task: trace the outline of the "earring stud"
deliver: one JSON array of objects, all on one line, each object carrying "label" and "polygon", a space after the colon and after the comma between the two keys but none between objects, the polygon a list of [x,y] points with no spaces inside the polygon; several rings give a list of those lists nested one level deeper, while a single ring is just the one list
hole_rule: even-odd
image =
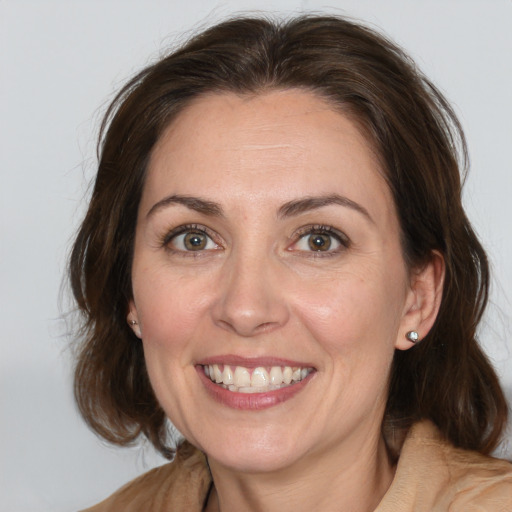
[{"label": "earring stud", "polygon": [[129,324],[133,331],[135,335],[139,338],[142,338],[141,331],[138,320],[133,319],[127,319],[127,323]]},{"label": "earring stud", "polygon": [[415,344],[416,343],[419,341],[419,335],[417,331],[410,331],[406,333],[406,338],[411,342]]}]

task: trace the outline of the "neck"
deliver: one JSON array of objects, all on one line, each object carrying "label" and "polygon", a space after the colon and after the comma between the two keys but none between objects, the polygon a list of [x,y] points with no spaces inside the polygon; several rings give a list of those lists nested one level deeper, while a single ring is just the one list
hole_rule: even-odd
[{"label": "neck", "polygon": [[330,447],[322,453],[302,459],[290,467],[268,473],[243,473],[226,468],[212,460],[209,461],[214,482],[214,486],[206,508],[206,512],[228,512],[232,510],[244,510],[254,512],[282,512],[282,510],[293,510],[297,512],[316,510],[325,510],[345,512],[370,512],[375,510],[391,483],[394,473],[383,438],[377,434],[373,439],[363,436],[362,443],[354,443],[352,438],[345,446],[334,448]]}]

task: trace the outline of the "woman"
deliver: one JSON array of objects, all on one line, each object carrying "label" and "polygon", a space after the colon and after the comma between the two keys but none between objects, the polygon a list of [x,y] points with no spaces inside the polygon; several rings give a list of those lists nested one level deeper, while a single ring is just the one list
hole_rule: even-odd
[{"label": "woman", "polygon": [[[111,442],[127,445],[143,434],[172,462],[141,477],[90,511],[349,510],[354,511],[509,510],[512,506],[512,469],[509,463],[487,457],[499,441],[508,414],[497,377],[474,338],[487,298],[489,266],[462,208],[459,166],[464,166],[465,143],[458,121],[444,98],[395,45],[369,29],[340,18],[308,16],[281,23],[262,19],[235,19],[209,29],[132,79],[114,100],[103,122],[100,163],[90,206],[73,248],[70,271],[75,298],[84,316],[84,336],[76,367],[75,391],[82,414],[93,429]],[[169,442],[167,417],[187,439],[175,452]]]}]

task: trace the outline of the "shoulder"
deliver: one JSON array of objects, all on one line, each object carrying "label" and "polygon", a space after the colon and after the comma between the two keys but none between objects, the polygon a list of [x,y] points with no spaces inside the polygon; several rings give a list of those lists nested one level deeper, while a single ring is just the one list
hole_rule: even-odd
[{"label": "shoulder", "polygon": [[81,512],[143,512],[161,512],[169,510],[186,510],[192,512],[201,510],[210,486],[211,479],[204,455],[189,444],[185,442],[178,450],[175,458],[172,462],[156,468],[146,473],[125,485],[104,501]]},{"label": "shoulder", "polygon": [[[435,426],[428,421],[417,424],[413,427],[407,437],[401,452],[394,480],[377,511],[381,512],[394,511],[421,511],[482,512],[512,512],[512,465],[506,461],[485,456],[479,453],[456,448],[443,438]],[[404,507],[404,503],[408,503],[410,508]]]}]

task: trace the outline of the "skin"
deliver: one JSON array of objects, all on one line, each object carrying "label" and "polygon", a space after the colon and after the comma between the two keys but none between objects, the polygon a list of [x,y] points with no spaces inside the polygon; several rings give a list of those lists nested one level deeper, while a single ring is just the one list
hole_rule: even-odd
[{"label": "skin", "polygon": [[[380,430],[386,401],[389,372],[394,351],[413,347],[404,334],[415,329],[424,338],[436,316],[442,287],[443,263],[438,254],[423,269],[407,270],[402,254],[395,206],[376,156],[354,123],[310,92],[288,90],[241,97],[231,94],[204,95],[183,111],[162,136],[153,152],[139,209],[132,273],[134,293],[127,318],[139,322],[134,331],[142,338],[148,370],[157,398],[173,423],[190,442],[207,454],[215,485],[206,510],[282,511],[323,510],[373,511],[389,486],[394,472]],[[286,401],[262,410],[239,410],[213,400],[199,376],[196,365],[207,358],[229,354],[244,357],[277,357],[297,361],[316,369],[302,390]],[[207,245],[200,251],[188,251],[181,236],[172,236],[173,230],[186,224],[207,232]],[[333,196],[349,199],[283,215],[283,205],[310,197]],[[307,226],[329,226],[336,234],[324,236],[331,246],[327,251],[311,251]],[[175,195],[200,198],[213,203],[219,211],[197,211],[193,206],[164,200]]]}]

